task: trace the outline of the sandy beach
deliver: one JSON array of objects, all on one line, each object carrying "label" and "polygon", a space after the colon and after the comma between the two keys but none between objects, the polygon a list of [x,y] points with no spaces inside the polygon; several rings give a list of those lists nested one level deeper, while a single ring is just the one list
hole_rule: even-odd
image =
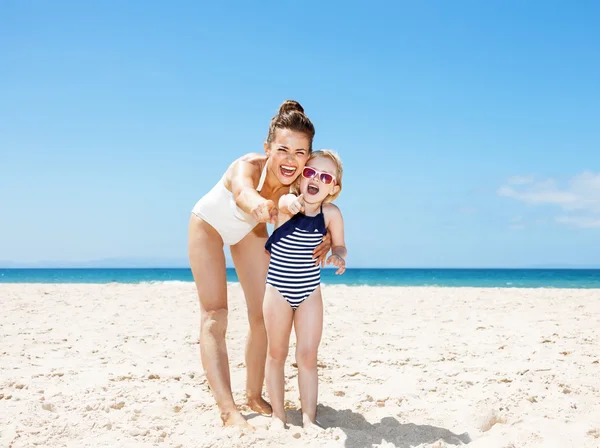
[{"label": "sandy beach", "polygon": [[[325,429],[316,435],[301,430],[293,335],[286,371],[290,428],[277,434],[268,430],[270,418],[243,411],[257,431],[249,433],[222,427],[198,357],[199,309],[193,283],[87,285],[0,284],[0,447],[272,447],[278,446],[385,447],[448,447],[466,445],[479,448],[562,447],[600,447],[600,290],[359,287],[324,286],[325,326],[319,359],[320,386],[318,420]],[[242,405],[245,380],[244,349],[247,326],[242,292],[239,284],[231,284],[228,341],[234,396]]]}]

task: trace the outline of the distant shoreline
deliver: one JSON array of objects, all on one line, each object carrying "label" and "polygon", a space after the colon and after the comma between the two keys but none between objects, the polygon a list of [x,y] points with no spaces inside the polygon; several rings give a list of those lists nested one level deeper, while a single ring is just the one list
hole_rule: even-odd
[{"label": "distant shoreline", "polygon": [[[498,270],[512,270],[516,271],[527,270],[596,270],[600,271],[600,265],[582,266],[554,266],[499,267],[356,267],[346,269],[348,270],[445,270],[466,270],[481,271],[485,270],[489,271]],[[188,266],[112,266],[105,266],[101,265],[95,266],[28,266],[4,266],[0,265],[0,270],[94,270],[101,269],[124,270],[143,269],[152,270],[160,269],[163,270],[190,270]],[[234,267],[228,265],[227,270],[234,270]],[[327,269],[331,267],[324,267]]]},{"label": "distant shoreline", "polygon": [[[341,276],[335,274],[335,268],[322,269],[321,282],[327,285],[370,286],[444,287],[518,288],[562,288],[591,289],[600,288],[600,269],[562,268],[394,268],[350,268]],[[192,282],[193,278],[190,268],[87,268],[0,268],[0,284],[40,283],[45,284],[99,284],[120,283],[124,284]],[[234,283],[238,281],[235,268],[227,268],[227,282]]]}]

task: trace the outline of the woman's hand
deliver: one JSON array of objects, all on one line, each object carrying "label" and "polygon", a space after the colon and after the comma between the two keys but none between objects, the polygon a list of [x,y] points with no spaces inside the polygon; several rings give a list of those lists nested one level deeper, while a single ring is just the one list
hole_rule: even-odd
[{"label": "woman's hand", "polygon": [[336,272],[336,274],[340,275],[344,273],[345,271],[345,262],[344,258],[339,255],[335,254],[332,254],[327,260],[327,264],[332,264],[339,268]]},{"label": "woman's hand", "polygon": [[323,238],[322,243],[314,249],[313,253],[313,257],[317,259],[315,263],[316,265],[321,264],[322,267],[324,267],[326,262],[327,254],[331,248],[331,237],[329,231]]},{"label": "woman's hand", "polygon": [[260,203],[251,210],[251,214],[254,219],[255,220],[260,223],[267,223],[276,224],[278,214],[278,210],[275,204],[272,200],[267,200]]}]

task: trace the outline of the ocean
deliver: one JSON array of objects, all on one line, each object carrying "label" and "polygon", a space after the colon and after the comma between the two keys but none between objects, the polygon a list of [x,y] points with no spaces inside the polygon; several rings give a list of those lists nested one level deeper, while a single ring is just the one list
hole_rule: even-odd
[{"label": "ocean", "polygon": [[[600,269],[348,269],[342,276],[337,276],[331,268],[322,269],[322,284],[331,284],[381,286],[429,286],[452,287],[484,287],[488,288],[509,287],[532,288],[600,288]],[[0,283],[91,283],[98,284],[113,283],[182,282],[193,282],[191,271],[187,268],[84,268],[62,269],[0,269]],[[227,270],[227,279],[231,282],[239,281],[233,268]]]}]

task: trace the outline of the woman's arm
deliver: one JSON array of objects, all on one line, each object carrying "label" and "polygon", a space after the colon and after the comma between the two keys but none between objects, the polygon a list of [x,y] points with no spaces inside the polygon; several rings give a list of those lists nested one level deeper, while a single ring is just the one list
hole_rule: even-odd
[{"label": "woman's arm", "polygon": [[231,189],[237,206],[247,213],[251,214],[256,221],[275,223],[277,216],[277,209],[274,202],[260,196],[255,186],[256,178],[260,176],[260,168],[254,164],[244,160],[238,160],[232,168],[231,179]]}]

